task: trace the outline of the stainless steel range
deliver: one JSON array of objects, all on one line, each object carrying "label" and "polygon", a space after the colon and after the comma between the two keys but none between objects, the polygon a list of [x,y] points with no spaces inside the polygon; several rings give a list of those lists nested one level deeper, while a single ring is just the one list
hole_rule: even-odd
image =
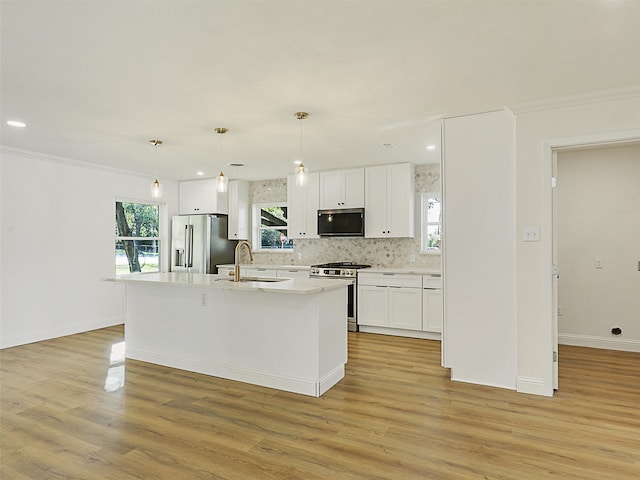
[{"label": "stainless steel range", "polygon": [[371,267],[367,265],[356,264],[352,262],[335,262],[316,265],[311,265],[310,277],[332,277],[348,279],[353,279],[353,283],[348,286],[348,303],[347,307],[348,331],[354,332],[358,330],[357,321],[357,270]]}]

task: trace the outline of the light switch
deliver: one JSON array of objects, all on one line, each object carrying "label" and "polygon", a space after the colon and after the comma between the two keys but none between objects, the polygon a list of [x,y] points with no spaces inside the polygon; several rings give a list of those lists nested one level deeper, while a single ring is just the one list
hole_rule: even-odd
[{"label": "light switch", "polygon": [[596,269],[603,269],[603,264],[602,259],[598,258],[597,257],[594,261],[594,265]]},{"label": "light switch", "polygon": [[524,229],[523,236],[523,241],[528,242],[536,242],[540,240],[540,231],[538,227],[527,227]]}]

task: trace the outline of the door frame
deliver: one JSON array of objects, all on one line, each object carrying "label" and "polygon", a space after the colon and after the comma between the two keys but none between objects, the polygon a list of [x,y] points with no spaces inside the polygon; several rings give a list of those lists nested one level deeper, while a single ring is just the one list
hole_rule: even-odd
[{"label": "door frame", "polygon": [[558,349],[558,336],[559,332],[558,319],[558,277],[557,254],[556,195],[557,155],[559,151],[577,150],[592,147],[600,148],[610,146],[620,146],[640,143],[640,129],[628,131],[554,139],[543,142],[543,181],[548,187],[544,189],[544,203],[546,207],[547,217],[544,222],[549,233],[550,247],[546,255],[550,266],[550,288],[551,310],[550,314],[551,322],[551,353],[554,359],[552,367],[553,390],[559,389],[558,373],[559,360]]}]

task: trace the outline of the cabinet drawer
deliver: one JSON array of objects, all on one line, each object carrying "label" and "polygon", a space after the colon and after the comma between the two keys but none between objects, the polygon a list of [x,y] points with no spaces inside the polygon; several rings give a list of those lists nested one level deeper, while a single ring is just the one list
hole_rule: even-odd
[{"label": "cabinet drawer", "polygon": [[309,278],[309,269],[278,269],[277,272],[277,277],[290,278]]},{"label": "cabinet drawer", "polygon": [[442,277],[438,275],[439,276],[431,275],[426,275],[424,276],[423,277],[423,286],[424,288],[433,289],[441,289],[442,287]]},{"label": "cabinet drawer", "polygon": [[218,270],[218,274],[220,275],[229,276],[233,274],[234,270],[234,268],[228,267],[219,267]]},{"label": "cabinet drawer", "polygon": [[399,287],[422,288],[422,275],[387,273],[358,273],[358,284],[361,285],[382,286]]},{"label": "cabinet drawer", "polygon": [[241,276],[262,277],[277,277],[277,269],[272,269],[257,267],[252,268],[241,268]]}]

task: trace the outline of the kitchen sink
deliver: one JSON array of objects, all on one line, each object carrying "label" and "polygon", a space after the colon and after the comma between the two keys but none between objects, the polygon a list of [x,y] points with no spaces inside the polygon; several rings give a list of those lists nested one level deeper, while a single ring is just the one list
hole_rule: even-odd
[{"label": "kitchen sink", "polygon": [[[268,282],[272,283],[285,281],[290,279],[289,278],[285,278],[263,277],[241,277],[240,282]],[[231,277],[229,278],[219,278],[215,281],[225,281],[232,282],[235,280]]]}]

